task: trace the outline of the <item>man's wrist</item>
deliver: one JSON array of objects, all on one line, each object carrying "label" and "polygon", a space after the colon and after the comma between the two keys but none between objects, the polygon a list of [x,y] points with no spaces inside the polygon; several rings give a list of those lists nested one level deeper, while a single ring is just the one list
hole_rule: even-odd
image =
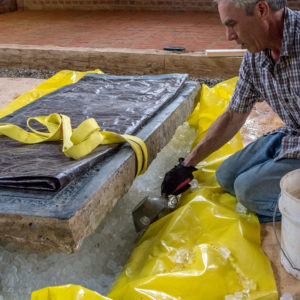
[{"label": "man's wrist", "polygon": [[182,164],[185,166],[193,166],[193,168],[196,164],[193,163],[193,157],[189,154],[184,160]]}]

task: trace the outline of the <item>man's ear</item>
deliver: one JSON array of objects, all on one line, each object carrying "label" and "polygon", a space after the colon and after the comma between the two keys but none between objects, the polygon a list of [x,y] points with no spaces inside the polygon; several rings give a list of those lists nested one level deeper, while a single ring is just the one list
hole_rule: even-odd
[{"label": "man's ear", "polygon": [[269,16],[270,10],[269,4],[266,1],[262,0],[256,3],[254,10],[254,15],[258,18],[262,20],[265,20]]}]

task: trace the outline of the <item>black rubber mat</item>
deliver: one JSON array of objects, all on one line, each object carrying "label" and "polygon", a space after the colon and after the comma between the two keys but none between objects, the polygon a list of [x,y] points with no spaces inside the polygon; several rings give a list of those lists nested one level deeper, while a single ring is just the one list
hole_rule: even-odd
[{"label": "black rubber mat", "polygon": [[[70,117],[73,128],[77,127],[81,122],[89,118],[95,118],[103,131],[111,131],[123,134],[136,134],[141,127],[158,111],[171,100],[175,98],[188,76],[184,74],[170,74],[154,76],[114,76],[95,74],[87,74],[79,82],[61,88],[50,94],[46,95],[0,120],[0,122],[12,123],[26,129],[26,121],[29,117],[44,116],[54,113],[64,114]],[[56,191],[67,185],[73,179],[89,169],[93,165],[116,151],[117,145],[100,146],[87,156],[79,160],[70,159],[62,153],[62,142],[51,142],[29,145],[19,143],[1,135],[0,160],[0,187]],[[42,130],[39,124],[34,129]]]}]

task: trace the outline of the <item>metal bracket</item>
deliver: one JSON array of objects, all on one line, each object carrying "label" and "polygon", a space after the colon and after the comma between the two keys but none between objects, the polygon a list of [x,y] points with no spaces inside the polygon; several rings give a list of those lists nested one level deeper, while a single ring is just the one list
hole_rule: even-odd
[{"label": "metal bracket", "polygon": [[158,219],[166,215],[176,209],[179,201],[178,196],[171,195],[167,197],[154,197],[146,196],[134,209],[132,213],[133,221],[135,226],[136,232],[140,233],[140,232],[145,230],[149,225]]}]

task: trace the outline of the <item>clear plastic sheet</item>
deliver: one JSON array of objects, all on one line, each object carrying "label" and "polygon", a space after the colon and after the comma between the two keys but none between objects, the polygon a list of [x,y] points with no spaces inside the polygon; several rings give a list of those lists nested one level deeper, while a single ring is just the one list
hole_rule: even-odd
[{"label": "clear plastic sheet", "polygon": [[63,70],[59,72],[33,89],[23,94],[15,99],[7,105],[4,108],[0,109],[0,118],[12,113],[18,109],[38,99],[43,96],[52,92],[62,87],[76,82],[82,78],[82,77],[88,73],[104,74],[99,69],[84,72],[80,72],[69,70]]},{"label": "clear plastic sheet", "polygon": [[[1,119],[1,123],[11,123],[24,129],[27,118],[45,116],[56,113],[68,116],[71,120],[74,128],[87,119],[94,118],[103,131],[110,131],[120,134],[134,134],[158,111],[170,101],[174,99],[188,77],[186,74],[171,74],[152,76],[112,76],[101,74],[87,74],[76,83],[65,86],[40,98],[36,101],[17,110]],[[117,144],[101,145],[83,159],[75,161],[68,158],[61,151],[61,145],[53,142],[25,145],[5,137],[1,137],[0,160],[1,165],[0,174],[0,187],[56,191],[61,189],[96,163],[113,153],[116,149]],[[36,130],[42,131],[44,128],[40,126],[31,126]]]},{"label": "clear plastic sheet", "polygon": [[[195,174],[198,181],[192,188],[181,196],[180,207],[170,214],[152,224],[138,243],[129,260],[107,297],[114,300],[127,299],[133,300],[138,299],[168,300],[182,299],[186,300],[211,299],[223,299],[227,300],[240,299],[259,299],[268,300],[279,299],[271,265],[260,246],[260,226],[257,218],[253,213],[237,210],[237,202],[235,198],[222,190],[215,181],[215,171],[218,165],[228,156],[242,147],[239,133],[231,141],[198,165],[199,170]],[[236,82],[236,78],[220,84],[211,89],[204,85],[201,91],[200,101],[189,119],[190,125],[198,129],[198,136],[194,144],[201,139],[211,124],[227,106],[232,94]],[[45,300],[62,299],[62,291],[57,291],[56,297],[32,298],[32,300],[41,299]],[[35,296],[44,291],[35,291]]]}]

